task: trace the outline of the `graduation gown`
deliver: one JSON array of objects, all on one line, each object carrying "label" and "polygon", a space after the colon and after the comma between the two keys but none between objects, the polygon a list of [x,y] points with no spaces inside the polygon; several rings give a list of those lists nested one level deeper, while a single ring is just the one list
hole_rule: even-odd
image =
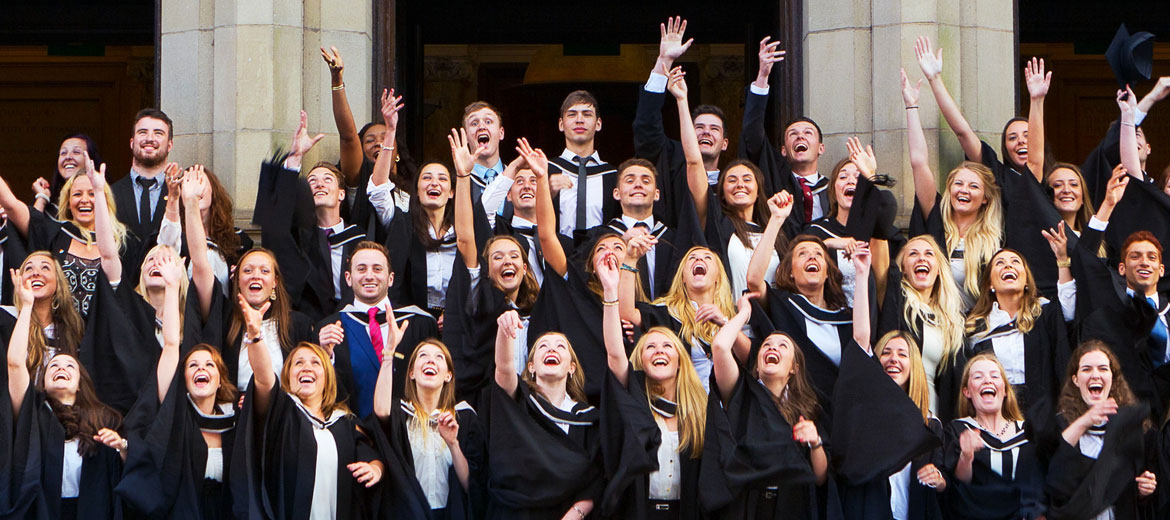
[{"label": "graduation gown", "polygon": [[[338,380],[338,400],[346,399],[356,413],[363,417],[372,413],[374,391],[381,364],[373,348],[369,335],[368,315],[360,312],[349,312],[344,310],[327,317],[318,324],[317,329],[340,321],[344,330],[344,340],[334,347],[334,367]],[[418,343],[429,338],[438,337],[437,323],[428,313],[414,306],[394,307],[395,321],[400,324],[406,322],[410,324],[394,354],[394,386],[392,395],[396,398],[401,398],[407,377],[406,370],[409,357]],[[390,338],[384,337],[384,342]]]},{"label": "graduation gown", "polygon": [[[413,520],[459,520],[479,517],[481,504],[472,500],[472,496],[480,494],[478,489],[464,490],[452,465],[449,469],[447,479],[449,490],[446,507],[441,511],[432,510],[416,475],[409,435],[410,422],[415,416],[415,409],[410,403],[400,402],[386,421],[379,421],[373,414],[365,421],[369,429],[375,432],[373,436],[381,459],[386,462],[382,499],[378,505],[378,518]],[[458,440],[460,448],[468,462],[470,473],[469,484],[478,488],[480,474],[484,469],[484,437],[476,412],[463,401],[455,406],[456,418],[459,424]]]},{"label": "graduation gown", "polygon": [[[854,342],[843,347],[841,369],[834,390],[835,413],[831,442],[833,447],[832,462],[841,484],[842,508],[846,518],[883,520],[891,518],[889,476],[902,470],[908,463],[916,463],[919,468],[934,461],[932,456],[941,445],[941,438],[924,423],[921,412],[905,392],[882,369],[877,359],[868,355]],[[913,518],[938,518],[927,513],[937,511],[937,497],[928,495],[923,490],[934,492],[918,483],[916,476],[911,477],[910,488],[918,487],[919,503],[911,506],[916,513],[926,515]],[[912,472],[915,476],[917,469],[912,465]],[[928,507],[932,498],[934,508]]]},{"label": "graduation gown", "polygon": [[[1143,230],[1151,233],[1163,244],[1170,244],[1170,198],[1156,185],[1150,182],[1144,182],[1131,177],[1121,201],[1116,205],[1104,235],[1111,266],[1115,266],[1122,261],[1120,254],[1125,241],[1132,233]],[[1164,276],[1159,281],[1158,288],[1162,291],[1170,291],[1170,277]],[[1163,267],[1167,259],[1163,258]]]},{"label": "graduation gown", "polygon": [[[133,510],[150,518],[191,519],[231,518],[233,498],[232,464],[236,446],[237,403],[216,404],[221,413],[209,416],[196,409],[187,392],[183,366],[178,366],[164,401],[158,401],[157,379],[152,377],[141,393],[141,397],[127,416],[125,427],[129,448],[122,478],[117,487],[118,496]],[[205,479],[209,449],[202,433],[203,429],[220,434],[223,459],[222,482]],[[247,495],[241,481],[236,487],[241,498]]]},{"label": "graduation gown", "polygon": [[[70,505],[61,497],[63,463],[66,433],[49,404],[45,395],[37,391],[30,384],[26,392],[20,413],[11,424],[15,428],[0,434],[0,440],[11,441],[4,448],[11,450],[7,491],[11,491],[5,511],[0,511],[6,518],[47,519],[71,518],[67,512],[72,510],[78,519],[112,520],[121,518],[121,504],[114,494],[114,486],[118,483],[122,470],[122,462],[116,451],[99,443],[95,453],[83,457],[78,487],[79,495]],[[11,406],[8,402],[6,415],[11,416]]]},{"label": "graduation gown", "polygon": [[473,284],[469,271],[460,258],[454,268],[448,294],[448,312],[445,313],[443,339],[450,349],[456,371],[456,398],[468,402],[478,409],[482,409],[481,395],[495,376],[495,341],[498,328],[497,320],[500,315],[516,307],[506,297],[486,276],[484,264],[480,266],[481,272],[479,281]]},{"label": "graduation gown", "polygon": [[[391,220],[388,230],[388,238],[385,245],[390,252],[391,269],[395,274],[394,282],[389,291],[390,299],[400,305],[413,305],[431,312],[437,320],[444,308],[431,308],[428,303],[429,261],[427,255],[428,251],[419,238],[408,213],[399,213]],[[456,238],[453,234],[441,241],[444,247],[456,248]],[[457,254],[451,257],[452,262],[456,261]]]},{"label": "graduation gown", "polygon": [[[19,269],[27,256],[28,252],[26,243],[16,230],[14,225],[9,225],[6,219],[0,225],[0,252],[3,256],[2,267],[5,273],[9,273],[11,269]],[[14,288],[13,288],[11,276],[2,276],[0,280],[0,305],[13,305]]]},{"label": "graduation gown", "polygon": [[[621,210],[619,202],[611,196],[618,183],[618,176],[616,172],[616,167],[607,163],[603,163],[587,166],[586,173],[590,185],[597,182],[602,182],[602,219],[603,223],[620,216]],[[548,166],[548,175],[564,174],[573,179],[575,185],[578,172],[578,166],[576,162],[564,159],[559,156],[549,157]],[[573,243],[579,245],[585,243],[589,237],[588,230],[579,229],[574,231]],[[553,198],[553,206],[556,210],[558,231],[561,217],[560,204],[561,193],[559,191]]]},{"label": "graduation gown", "polygon": [[[825,217],[809,224],[803,232],[817,237],[823,240],[846,237],[861,240],[848,234],[848,226],[840,224],[835,218]],[[844,276],[845,272],[844,268],[847,264],[850,271],[850,281],[854,284],[858,283],[852,273],[852,262],[843,250],[828,248],[830,256]],[[877,290],[876,279],[872,271],[864,282],[868,284],[870,299],[869,303],[871,316],[878,316],[879,309],[877,303]],[[848,284],[843,278],[843,289],[849,299],[852,299],[853,286]],[[870,340],[876,340],[876,336]]]},{"label": "graduation gown", "polygon": [[[647,232],[659,240],[654,247],[655,261],[652,270],[645,255],[637,262],[639,271],[637,275],[648,298],[652,300],[664,296],[670,291],[674,276],[688,250],[692,247],[706,244],[706,240],[700,231],[693,213],[679,218],[687,223],[682,228],[670,228],[660,221]],[[623,237],[628,230],[626,224],[619,218],[614,218],[606,226]],[[652,285],[650,274],[651,269],[654,274]]]},{"label": "graduation gown", "polygon": [[536,339],[546,332],[561,332],[568,338],[586,374],[585,390],[591,403],[597,403],[601,393],[603,378],[591,374],[605,374],[608,370],[607,358],[601,327],[603,310],[600,298],[588,288],[587,274],[574,261],[569,260],[565,279],[550,271],[546,277],[537,301],[533,308],[528,331],[529,349],[533,346]]},{"label": "graduation gown", "polygon": [[662,112],[664,102],[667,96],[667,92],[650,92],[644,88],[640,90],[633,126],[635,156],[652,161],[657,171],[657,186],[661,195],[655,206],[654,212],[657,219],[666,222],[668,226],[678,226],[677,216],[681,215],[687,205],[693,207],[687,176],[687,166],[681,143],[677,140],[668,138],[664,131]]},{"label": "graduation gown", "polygon": [[[1111,506],[1115,518],[1155,518],[1152,499],[1141,499],[1134,479],[1145,470],[1146,451],[1142,426],[1149,409],[1143,405],[1122,407],[1103,428],[1104,444],[1097,458],[1092,458],[1082,454],[1078,446],[1072,446],[1062,439],[1052,457],[1049,467],[1045,489],[1050,500],[1048,517],[1054,520],[1075,519],[1091,520]],[[1061,427],[1068,427],[1068,422],[1060,417]]]},{"label": "graduation gown", "polygon": [[[514,396],[510,396],[493,382],[489,387],[486,401],[489,405],[486,424],[487,434],[487,486],[489,497],[486,519],[532,520],[562,517],[578,501],[587,499],[600,500],[604,482],[600,446],[598,409],[586,403],[579,403],[570,411],[559,410],[520,380]],[[562,424],[568,426],[568,434],[560,428]]]},{"label": "graduation gown", "polygon": [[[1035,444],[1028,441],[1028,433],[1022,423],[1016,423],[1017,433],[1009,439],[1002,440],[980,429],[972,416],[951,421],[944,428],[944,469],[948,483],[947,517],[961,520],[974,519],[993,519],[1012,520],[1022,518],[1032,520],[1045,513],[1045,504],[1043,492],[1044,477]],[[953,475],[961,453],[959,436],[970,428],[980,433],[984,448],[974,454],[971,482],[965,484]],[[1001,467],[999,472],[992,468]]]}]

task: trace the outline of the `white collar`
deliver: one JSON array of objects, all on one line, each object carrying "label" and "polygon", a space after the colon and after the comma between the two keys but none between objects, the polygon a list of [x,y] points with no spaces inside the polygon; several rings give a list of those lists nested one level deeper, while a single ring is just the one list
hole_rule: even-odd
[{"label": "white collar", "polygon": [[536,226],[536,223],[522,217],[514,214],[511,223],[514,228],[531,228]]},{"label": "white collar", "polygon": [[326,429],[346,415],[345,412],[339,409],[335,409],[330,416],[323,421],[311,414],[304,404],[300,401],[299,397],[289,392],[288,396],[296,405],[301,412],[308,418],[313,426],[318,429]]},{"label": "white collar", "polygon": [[342,310],[342,312],[357,312],[368,313],[369,308],[376,308],[380,310],[385,309],[389,302],[388,297],[384,297],[374,305],[368,305],[357,300],[356,299]]},{"label": "white collar", "polygon": [[320,227],[321,231],[327,230],[331,230],[335,233],[339,233],[345,230],[346,226],[344,220],[345,219],[340,219],[338,223],[333,226],[325,227]]},{"label": "white collar", "polygon": [[[565,148],[560,157],[565,160],[575,164],[576,163],[575,159],[577,155],[566,148]],[[587,159],[586,163],[587,165],[591,162],[594,164],[603,164],[596,149]]]},{"label": "white collar", "polygon": [[803,178],[810,186],[816,184],[821,178],[819,171],[807,176],[798,175],[794,171],[793,176],[797,178]]},{"label": "white collar", "polygon": [[637,220],[622,213],[621,220],[627,229],[633,229],[636,224],[643,223],[648,227],[648,230],[653,230],[655,226],[655,221],[653,215],[651,215],[644,220]]}]

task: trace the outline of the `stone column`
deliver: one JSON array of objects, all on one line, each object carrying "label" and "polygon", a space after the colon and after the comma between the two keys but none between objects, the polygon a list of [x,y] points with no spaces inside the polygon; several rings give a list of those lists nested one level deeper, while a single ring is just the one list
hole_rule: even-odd
[{"label": "stone column", "polygon": [[[1014,115],[1017,96],[1015,89],[1018,59],[1014,50],[1014,12],[1012,0],[981,0],[977,2],[956,2],[949,0],[804,0],[805,32],[803,39],[805,114],[816,120],[823,129],[826,152],[821,161],[822,173],[846,155],[845,140],[852,135],[873,143],[881,172],[900,179],[895,191],[901,203],[901,224],[905,224],[913,203],[913,188],[905,134],[906,120],[899,79],[899,69],[904,67],[913,82],[922,77],[913,51],[915,38],[928,35],[936,47],[944,47],[944,82],[977,134],[997,149],[1003,124]],[[939,112],[925,80],[920,97],[920,112],[934,170],[941,178],[964,158],[960,146]]]},{"label": "stone column", "polygon": [[328,134],[305,161],[310,165],[319,160],[337,161],[338,140],[332,114],[329,72],[319,54],[319,46],[336,46],[343,55],[348,98],[359,129],[373,112],[371,85],[372,26],[372,0],[161,0],[160,106],[175,122],[175,146],[170,158],[184,166],[199,163],[209,166],[223,181],[234,202],[238,226],[250,223],[259,164],[277,147],[286,147],[298,124],[301,108],[308,112],[310,133]]}]

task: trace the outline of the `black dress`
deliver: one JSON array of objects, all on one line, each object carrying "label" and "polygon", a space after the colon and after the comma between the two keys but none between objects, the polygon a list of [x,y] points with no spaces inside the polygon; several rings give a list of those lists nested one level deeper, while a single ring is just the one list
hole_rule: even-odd
[{"label": "black dress", "polygon": [[[1044,514],[1046,509],[1043,491],[1044,476],[1035,444],[1031,442],[1022,422],[1011,423],[1008,428],[1014,432],[1011,438],[1002,440],[981,429],[971,416],[949,422],[944,428],[944,470],[948,483],[947,518],[993,520],[1034,519]],[[953,475],[961,453],[960,437],[963,432],[970,429],[980,433],[985,448],[975,452],[972,464],[972,476],[970,482],[964,483]]]}]

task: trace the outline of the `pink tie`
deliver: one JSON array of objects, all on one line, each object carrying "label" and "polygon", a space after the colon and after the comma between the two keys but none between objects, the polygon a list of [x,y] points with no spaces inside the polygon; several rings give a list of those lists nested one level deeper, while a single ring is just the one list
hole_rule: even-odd
[{"label": "pink tie", "polygon": [[381,329],[376,317],[378,310],[375,306],[368,309],[368,324],[371,343],[380,364],[383,360],[383,339]]}]

